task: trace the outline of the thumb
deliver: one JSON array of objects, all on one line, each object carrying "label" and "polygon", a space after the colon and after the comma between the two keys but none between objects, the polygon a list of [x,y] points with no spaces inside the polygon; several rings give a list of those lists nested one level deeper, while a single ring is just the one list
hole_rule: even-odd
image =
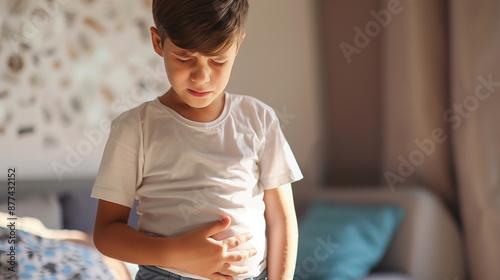
[{"label": "thumb", "polygon": [[213,235],[224,230],[229,226],[231,222],[231,218],[228,216],[227,216],[222,219],[212,223],[208,225],[203,228],[206,236],[208,237]]}]

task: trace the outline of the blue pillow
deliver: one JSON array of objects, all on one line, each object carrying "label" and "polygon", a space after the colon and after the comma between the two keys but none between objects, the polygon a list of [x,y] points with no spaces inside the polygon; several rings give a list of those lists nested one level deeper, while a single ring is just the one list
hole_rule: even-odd
[{"label": "blue pillow", "polygon": [[294,280],[341,280],[356,279],[367,276],[370,271],[382,258],[396,230],[405,214],[405,210],[401,207],[388,205],[376,207],[320,203],[316,203],[309,209],[304,218],[299,224],[299,239],[297,263]]}]

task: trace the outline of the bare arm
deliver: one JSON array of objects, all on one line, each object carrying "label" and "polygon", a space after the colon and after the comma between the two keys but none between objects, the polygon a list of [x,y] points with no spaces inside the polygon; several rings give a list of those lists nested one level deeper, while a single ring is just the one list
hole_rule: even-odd
[{"label": "bare arm", "polygon": [[228,250],[236,247],[240,244],[247,241],[251,238],[247,233],[219,241],[211,238],[212,235],[225,229],[231,223],[229,218],[222,220],[194,230],[178,237],[170,238],[152,237],[139,232],[127,224],[130,208],[117,204],[100,200],[97,212],[94,231],[94,242],[99,251],[110,257],[131,263],[146,265],[154,265],[181,269],[191,273],[211,279],[233,279],[222,274],[231,274],[235,275],[245,273],[249,270],[245,267],[237,267],[228,263],[243,260],[256,254],[255,249],[243,250],[229,253]]},{"label": "bare arm", "polygon": [[297,222],[293,200],[291,185],[287,184],[274,189],[264,191],[264,201],[266,205],[265,215],[267,228],[268,258],[268,280],[289,280],[293,279],[297,255],[298,237],[298,233]]}]

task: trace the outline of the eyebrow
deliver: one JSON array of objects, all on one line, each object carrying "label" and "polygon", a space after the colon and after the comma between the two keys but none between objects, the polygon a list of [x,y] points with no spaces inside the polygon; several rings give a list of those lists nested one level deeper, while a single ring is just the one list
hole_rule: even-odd
[{"label": "eyebrow", "polygon": [[[191,52],[187,50],[180,50],[178,51],[170,51],[175,55],[181,57],[189,57],[196,53],[192,52]],[[208,56],[206,57],[214,58],[218,60],[228,60],[229,58],[229,56],[221,54],[221,55]]]},{"label": "eyebrow", "polygon": [[224,60],[224,61],[229,59],[229,56],[223,55],[217,55],[210,57],[217,60]]},{"label": "eyebrow", "polygon": [[193,53],[189,51],[185,50],[181,50],[179,51],[170,51],[174,54],[178,56],[183,57],[191,56]]}]

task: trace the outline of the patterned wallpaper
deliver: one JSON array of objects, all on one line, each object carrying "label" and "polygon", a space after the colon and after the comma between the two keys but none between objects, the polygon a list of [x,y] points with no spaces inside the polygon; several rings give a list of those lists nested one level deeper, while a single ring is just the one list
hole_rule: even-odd
[{"label": "patterned wallpaper", "polygon": [[18,166],[20,179],[56,178],[60,179],[95,176],[109,131],[109,121],[122,112],[159,95],[167,89],[168,85],[162,60],[154,53],[150,41],[149,28],[152,24],[151,13],[151,0],[0,0],[0,168],[5,171],[8,166]]}]

